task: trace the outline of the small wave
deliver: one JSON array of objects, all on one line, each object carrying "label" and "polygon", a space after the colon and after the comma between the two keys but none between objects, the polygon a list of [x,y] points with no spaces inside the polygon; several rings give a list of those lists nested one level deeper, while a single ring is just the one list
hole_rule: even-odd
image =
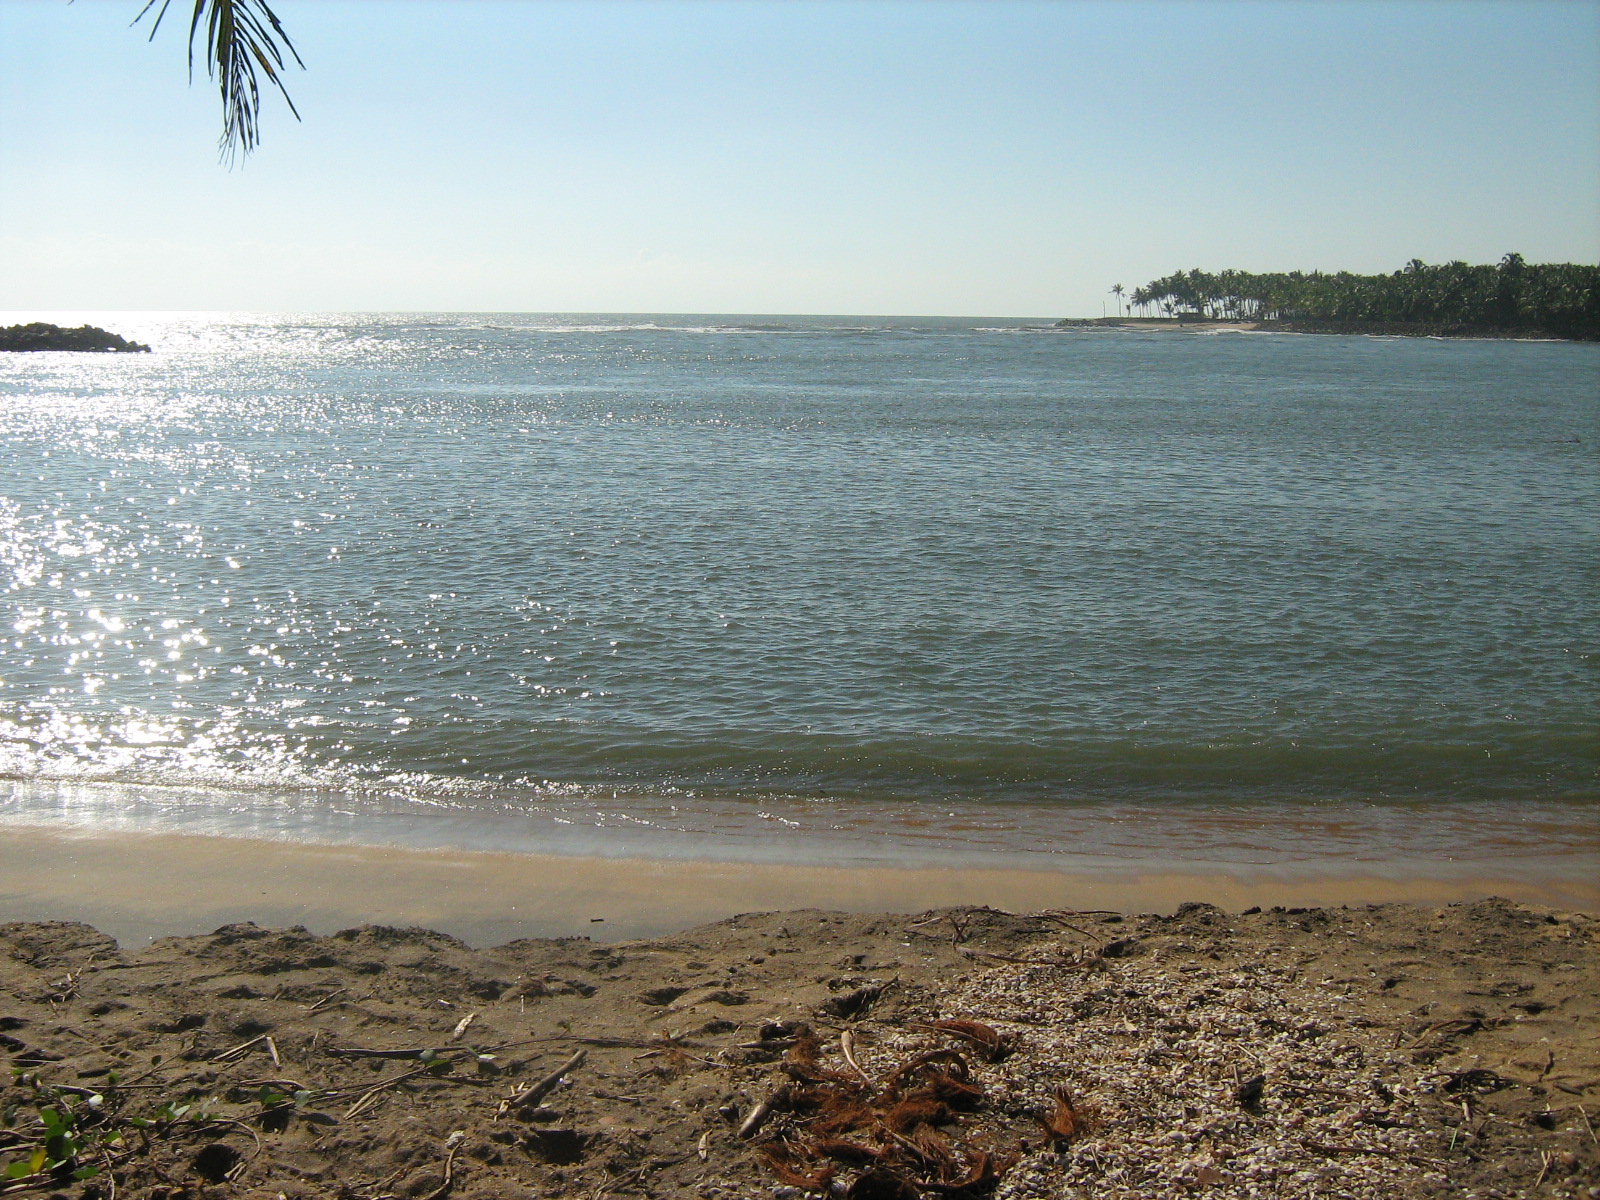
[{"label": "small wave", "polygon": [[1479,874],[1533,864],[1544,877],[1587,878],[1600,852],[1587,807],[1552,803],[1370,806],[1351,803],[1172,805],[1112,803],[1047,806],[958,803],[853,802],[775,795],[649,794],[599,787],[504,790],[470,798],[411,786],[357,794],[122,783],[0,782],[0,823],[62,826],[106,832],[186,833],[284,841],[420,846],[497,852],[839,864],[1003,866],[1096,872],[1163,868],[1313,868],[1323,873]]}]

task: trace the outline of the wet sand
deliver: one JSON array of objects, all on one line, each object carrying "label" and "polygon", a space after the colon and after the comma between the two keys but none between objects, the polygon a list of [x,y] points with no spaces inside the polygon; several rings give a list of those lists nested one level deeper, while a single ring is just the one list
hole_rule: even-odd
[{"label": "wet sand", "polygon": [[306,844],[232,838],[131,833],[99,834],[23,825],[0,825],[0,920],[70,920],[86,922],[131,946],[155,937],[206,932],[229,922],[249,920],[265,926],[303,925],[322,934],[365,923],[426,927],[483,947],[519,937],[589,936],[601,940],[654,937],[743,912],[819,908],[856,912],[907,912],[952,905],[985,905],[1013,912],[1060,908],[1169,913],[1188,900],[1230,908],[1385,903],[1440,904],[1492,896],[1568,909],[1600,911],[1600,881],[1511,870],[1438,879],[1389,870],[1367,874],[1233,869],[1222,871],[1129,869],[1125,874],[1092,876],[1039,870],[845,867],[576,857]]}]

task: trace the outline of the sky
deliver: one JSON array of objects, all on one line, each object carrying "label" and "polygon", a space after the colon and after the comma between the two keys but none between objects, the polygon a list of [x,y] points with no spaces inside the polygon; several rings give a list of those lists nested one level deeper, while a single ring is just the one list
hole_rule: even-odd
[{"label": "sky", "polygon": [[270,0],[307,66],[287,79],[301,122],[271,93],[263,101],[263,146],[238,167],[219,163],[220,102],[203,72],[188,81],[183,0],[152,41],[132,23],[144,0],[0,0],[0,310],[293,310],[1100,316],[1113,283],[1131,288],[1178,269],[1391,271],[1412,260],[1600,262],[1600,0],[1232,0],[836,0]]}]

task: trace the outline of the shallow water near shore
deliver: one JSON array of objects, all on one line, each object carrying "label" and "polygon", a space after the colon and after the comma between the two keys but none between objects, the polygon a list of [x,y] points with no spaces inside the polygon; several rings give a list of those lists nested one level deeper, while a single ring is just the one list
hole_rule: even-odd
[{"label": "shallow water near shore", "polygon": [[1002,321],[516,315],[70,314],[154,345],[151,356],[26,355],[0,360],[0,547],[10,628],[0,646],[0,820],[76,827],[561,853],[786,861],[1019,863],[1092,871],[1134,863],[1335,864],[1435,873],[1518,859],[1578,879],[1600,862],[1594,699],[1600,347],[1271,335],[1079,334]]}]

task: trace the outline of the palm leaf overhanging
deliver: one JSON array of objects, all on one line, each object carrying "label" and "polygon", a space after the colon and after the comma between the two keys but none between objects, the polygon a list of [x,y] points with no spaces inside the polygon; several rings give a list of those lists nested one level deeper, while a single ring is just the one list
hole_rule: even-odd
[{"label": "palm leaf overhanging", "polygon": [[[305,66],[273,11],[264,0],[195,0],[189,35],[189,66],[192,79],[197,36],[204,25],[207,73],[219,83],[225,119],[219,145],[223,159],[230,162],[259,145],[260,73],[279,90],[295,119],[301,119],[280,77],[289,55],[299,67]],[[135,25],[160,3],[150,34],[153,39],[172,0],[149,0],[134,21]]]}]

